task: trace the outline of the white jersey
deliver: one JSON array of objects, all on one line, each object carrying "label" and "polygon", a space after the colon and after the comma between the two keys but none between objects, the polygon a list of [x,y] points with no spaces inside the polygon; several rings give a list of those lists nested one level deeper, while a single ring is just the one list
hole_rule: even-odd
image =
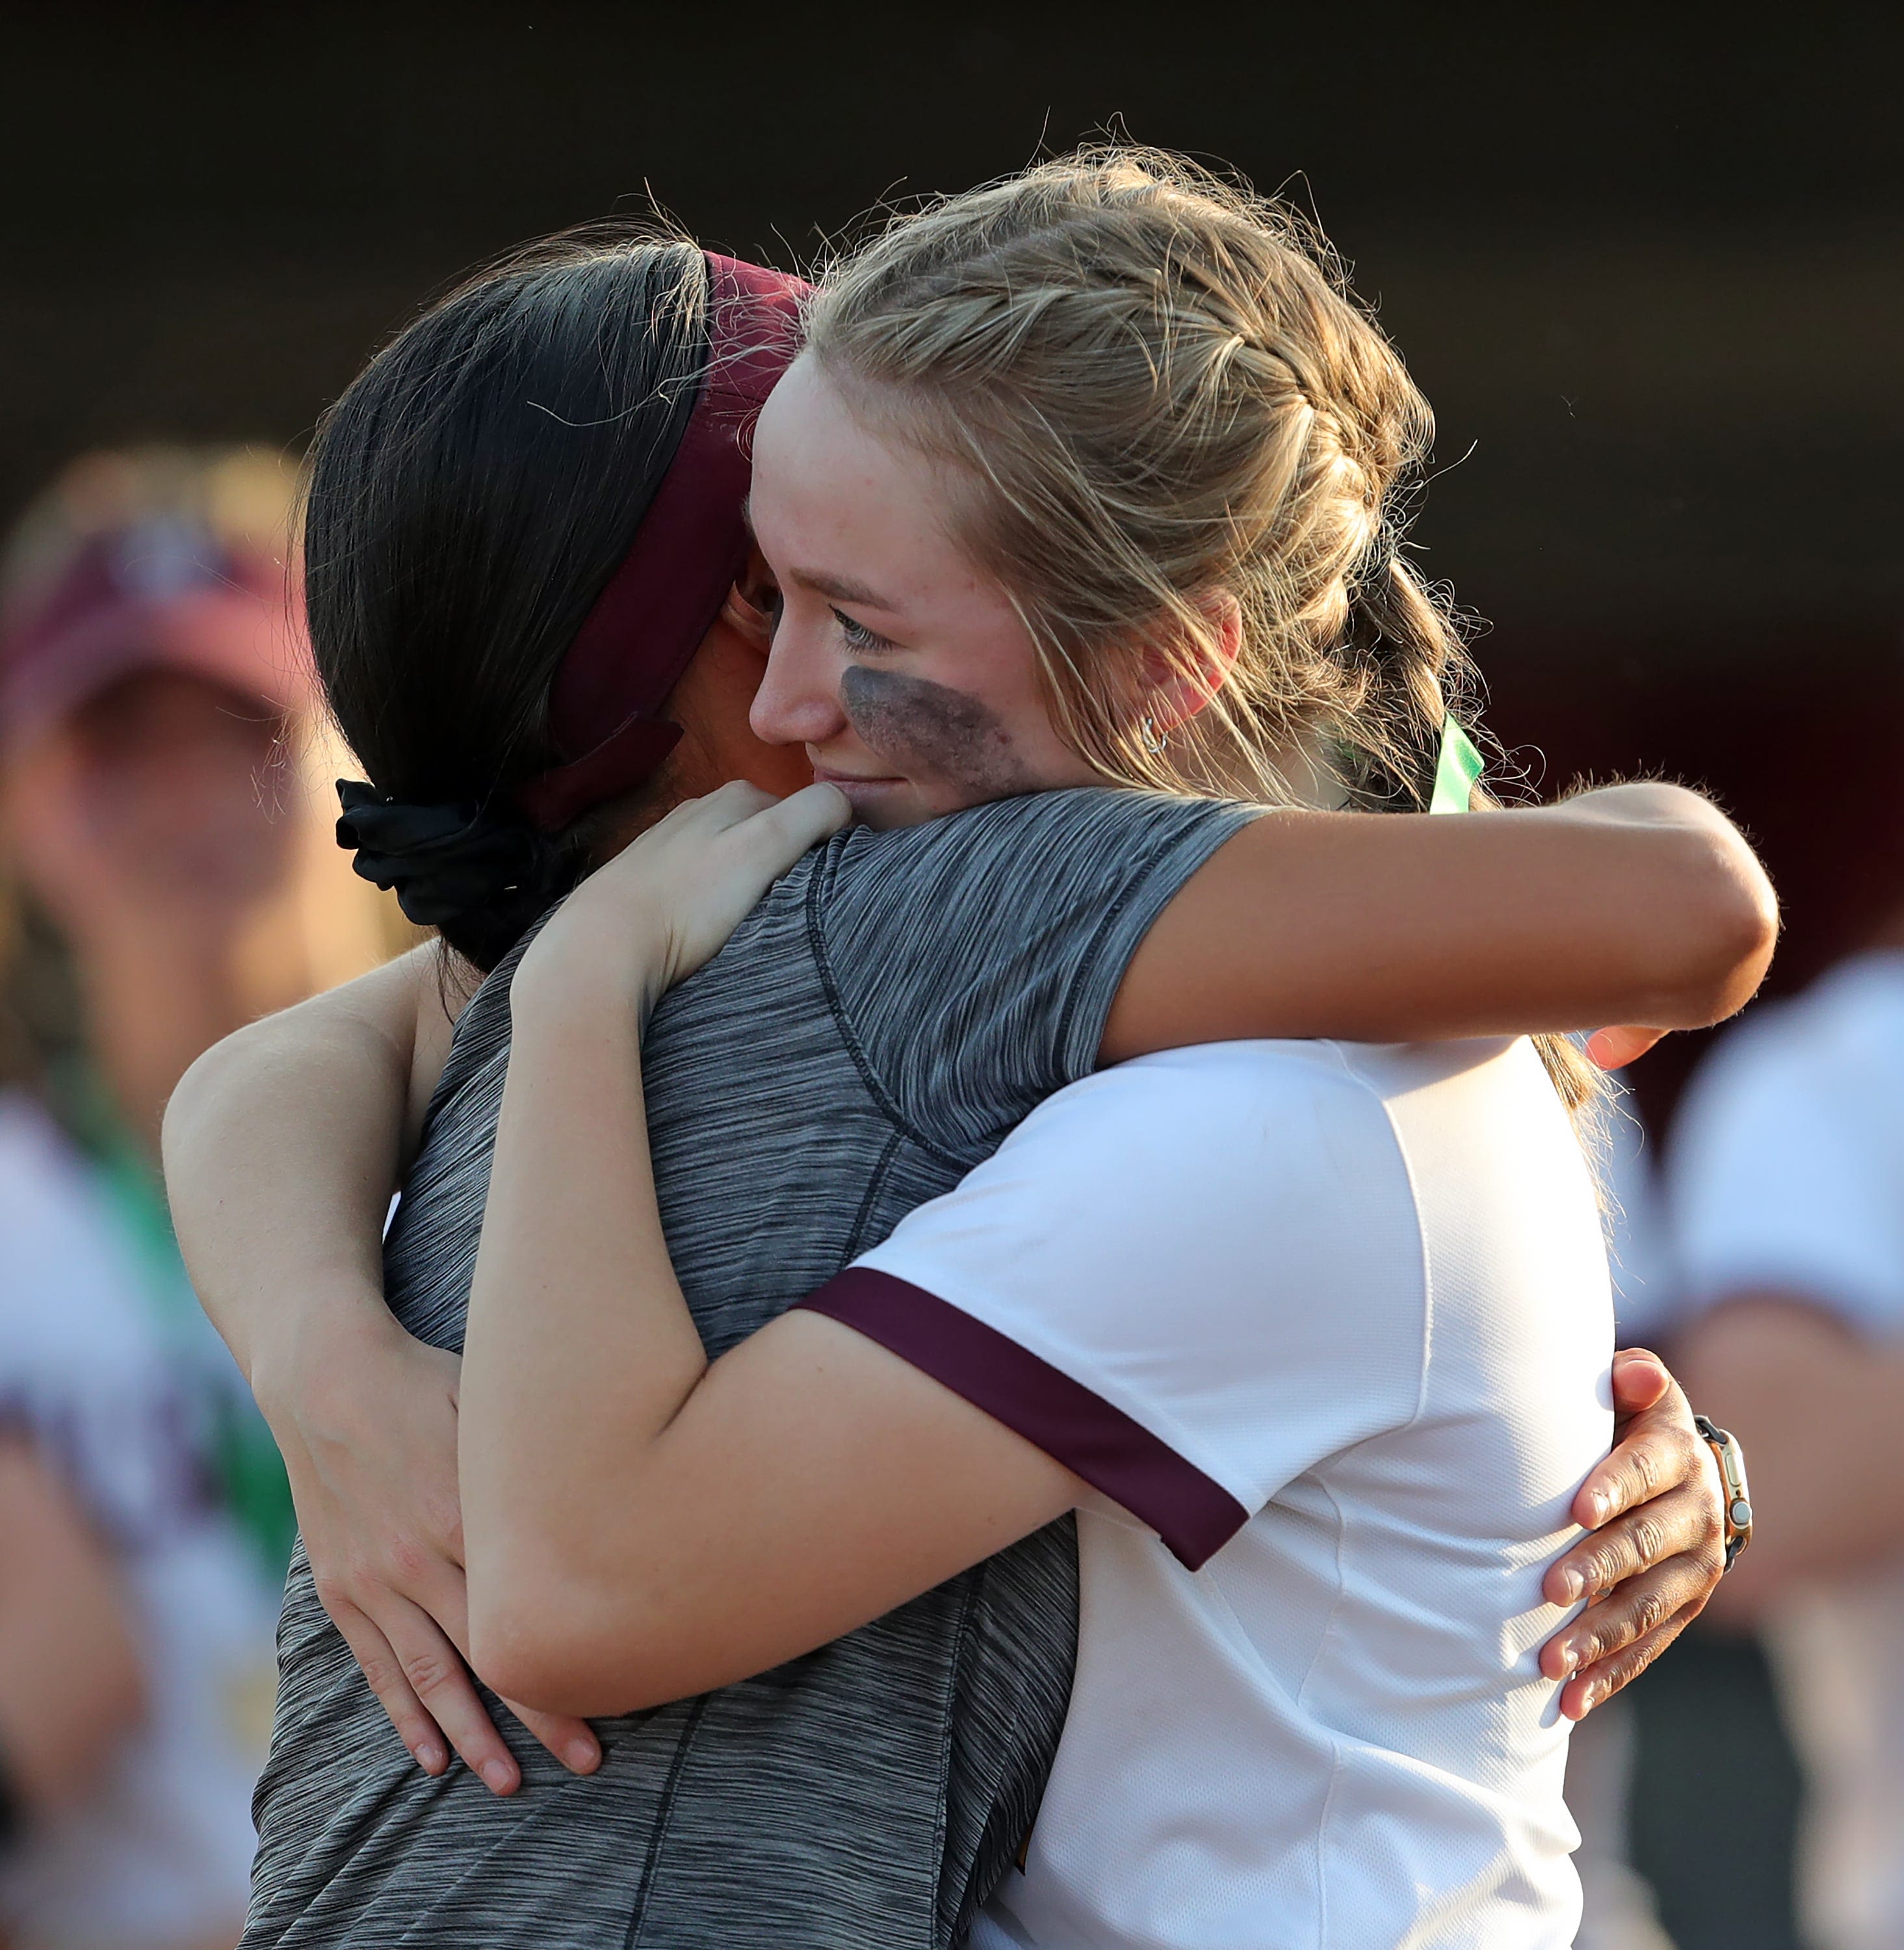
[{"label": "white jersey", "polygon": [[0,1934],[36,1947],[195,1945],[243,1918],[253,1846],[249,1795],[269,1728],[275,1597],[246,1543],[217,1505],[190,1367],[161,1332],[143,1284],[149,1277],[91,1170],[36,1104],[17,1095],[0,1097],[0,1419],[26,1432],[112,1544],[132,1604],[146,1668],[147,1715],[128,1735],[92,1795],[67,1814],[25,1831],[0,1859]]},{"label": "white jersey", "polygon": [[[1750,1293],[1784,1294],[1831,1311],[1858,1334],[1894,1350],[1904,1344],[1904,952],[1863,955],[1831,972],[1800,998],[1760,1011],[1722,1040],[1694,1080],[1676,1126],[1669,1163],[1671,1204],[1689,1311]],[[1796,1742],[1806,1762],[1808,1805],[1800,1883],[1809,1939],[1831,1950],[1904,1950],[1904,1683],[1898,1660],[1904,1639],[1904,1558],[1854,1576],[1818,1581],[1779,1606],[1769,1633]]]},{"label": "white jersey", "polygon": [[1260,1042],[1183,1050],[1108,1070],[1050,1098],[954,1192],[922,1207],[809,1304],[879,1340],[1063,1460],[1098,1494],[1078,1516],[1083,1609],[1072,1709],[1023,1871],[1007,1874],[980,1939],[1054,1950],[1387,1950],[1396,1945],[1565,1950],[1580,1909],[1563,1786],[1567,1730],[1537,1651],[1563,1618],[1541,1595],[1543,1573],[1571,1534],[1569,1502],[1610,1442],[1612,1305],[1598,1210],[1579,1147],[1530,1047],[1497,1042],[1416,1048]]}]

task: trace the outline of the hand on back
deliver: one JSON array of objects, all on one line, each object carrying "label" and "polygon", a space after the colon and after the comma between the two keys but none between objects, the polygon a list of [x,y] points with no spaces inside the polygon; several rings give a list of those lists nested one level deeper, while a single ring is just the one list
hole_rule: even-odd
[{"label": "hand on back", "polygon": [[771,884],[812,847],[848,823],[852,808],[836,787],[818,783],[779,800],[744,781],[734,781],[702,798],[684,802],[587,878],[566,901],[525,957],[512,986],[513,999],[531,1003],[550,982],[607,984],[647,1007],[715,955]]},{"label": "hand on back", "polygon": [[[428,1772],[443,1772],[453,1749],[498,1793],[513,1792],[521,1771],[484,1708],[466,1664],[467,1613],[457,1474],[457,1360],[405,1335],[391,1324],[387,1345],[304,1368],[323,1378],[271,1418],[287,1461],[318,1592],[408,1749]],[[1723,1556],[1723,1522],[1715,1471],[1679,1390],[1650,1357],[1623,1357],[1616,1369],[1616,1402],[1624,1419],[1621,1444],[1582,1491],[1575,1515],[1592,1530],[1550,1572],[1547,1594],[1557,1603],[1591,1601],[1543,1650],[1543,1669],[1566,1682],[1563,1710],[1578,1718],[1644,1670],[1710,1596]],[[843,796],[821,785],[780,800],[738,782],[678,807],[583,883],[538,939],[516,978],[515,995],[528,1005],[545,983],[601,984],[645,1007],[714,956],[776,878],[850,817]],[[518,1717],[565,1765],[585,1773],[600,1764],[600,1747],[582,1721],[522,1712]],[[1617,1028],[1599,1033],[1591,1054],[1610,1069],[1642,1053],[1661,1032]],[[1596,1488],[1609,1494],[1603,1513],[1591,1505]]]},{"label": "hand on back", "polygon": [[1725,1491],[1712,1451],[1695,1425],[1685,1395],[1654,1354],[1628,1349],[1616,1355],[1613,1375],[1618,1445],[1578,1492],[1572,1514],[1588,1532],[1550,1568],[1544,1588],[1550,1603],[1567,1606],[1587,1597],[1588,1606],[1542,1648],[1541,1668],[1549,1678],[1563,1681],[1561,1710],[1576,1721],[1622,1689],[1661,1655],[1710,1600],[1725,1566]]},{"label": "hand on back", "polygon": [[[300,1385],[288,1400],[272,1404],[268,1416],[286,1462],[316,1591],[407,1748],[428,1773],[446,1771],[453,1749],[497,1794],[515,1792],[522,1770],[487,1712],[466,1664],[467,1613],[457,1472],[458,1357],[414,1339],[392,1323],[376,1346],[335,1348],[299,1365]],[[600,1746],[584,1721],[513,1708],[524,1725],[565,1767],[584,1774],[600,1766]]]}]

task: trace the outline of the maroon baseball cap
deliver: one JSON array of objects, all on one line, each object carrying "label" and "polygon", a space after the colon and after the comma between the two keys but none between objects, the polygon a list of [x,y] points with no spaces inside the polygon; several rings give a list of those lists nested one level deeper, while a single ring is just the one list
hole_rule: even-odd
[{"label": "maroon baseball cap", "polygon": [[279,713],[308,705],[313,689],[298,592],[285,564],[220,536],[207,524],[169,513],[100,530],[86,537],[51,576],[16,590],[0,618],[0,745],[14,746],[62,721],[123,678],[149,671],[175,671],[204,678]]}]

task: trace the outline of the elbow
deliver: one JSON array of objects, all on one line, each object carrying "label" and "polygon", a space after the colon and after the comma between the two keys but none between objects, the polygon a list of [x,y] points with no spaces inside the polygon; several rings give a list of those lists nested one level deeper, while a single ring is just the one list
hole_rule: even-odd
[{"label": "elbow", "polygon": [[506,1701],[540,1712],[587,1718],[622,1715],[664,1703],[692,1688],[675,1690],[653,1684],[654,1674],[643,1670],[642,1621],[625,1606],[607,1606],[592,1588],[546,1562],[522,1562],[491,1577],[481,1575],[472,1561],[469,1575],[469,1637],[470,1665],[481,1683]]},{"label": "elbow", "polygon": [[1729,827],[1705,823],[1675,835],[1678,855],[1672,894],[1663,896],[1659,912],[1672,930],[1656,964],[1662,1007],[1653,1027],[1699,1029],[1725,1020],[1741,1009],[1760,986],[1775,948],[1780,924],[1777,899],[1765,870],[1741,836]]},{"label": "elbow", "polygon": [[587,1674],[589,1647],[573,1628],[578,1609],[557,1579],[522,1567],[527,1575],[491,1579],[480,1578],[472,1565],[469,1579],[469,1651],[471,1665],[478,1679],[494,1693],[513,1703],[545,1712],[584,1715],[610,1710],[576,1684],[578,1673]]},{"label": "elbow", "polygon": [[268,1050],[276,1018],[267,1018],[243,1026],[204,1050],[189,1066],[169,1094],[162,1116],[160,1137],[161,1159],[168,1185],[175,1176],[185,1173],[189,1166],[189,1150],[200,1139],[205,1121],[228,1104],[235,1080],[252,1075],[262,1055]]},{"label": "elbow", "polygon": [[[215,1100],[219,1092],[219,1081],[227,1064],[229,1037],[201,1053],[184,1071],[167,1098],[162,1118],[161,1151],[168,1178],[183,1146],[189,1142],[190,1129],[202,1103]],[[243,1036],[246,1032],[242,1029],[235,1035]]]}]

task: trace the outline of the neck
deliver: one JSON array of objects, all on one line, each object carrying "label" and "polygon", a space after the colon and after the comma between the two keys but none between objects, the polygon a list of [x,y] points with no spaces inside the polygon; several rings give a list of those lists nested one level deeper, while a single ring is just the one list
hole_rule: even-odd
[{"label": "neck", "polygon": [[[1351,802],[1347,788],[1329,765],[1320,741],[1304,740],[1279,747],[1267,755],[1282,787],[1273,802],[1279,805],[1332,811],[1344,809]],[[1266,795],[1264,783],[1254,770],[1239,760],[1233,765],[1219,766],[1211,783],[1224,795],[1245,802],[1261,802]]]}]

